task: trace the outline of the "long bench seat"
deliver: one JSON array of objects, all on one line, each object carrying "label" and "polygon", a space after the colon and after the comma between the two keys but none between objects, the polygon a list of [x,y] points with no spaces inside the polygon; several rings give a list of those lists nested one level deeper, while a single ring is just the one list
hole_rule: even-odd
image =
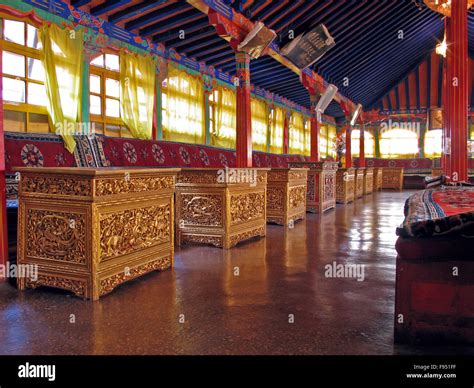
[{"label": "long bench seat", "polygon": [[474,249],[474,188],[462,188],[439,188],[420,191],[411,196],[406,202],[404,223],[396,230],[399,237],[396,244],[397,255],[396,266],[396,297],[394,322],[396,343],[414,343],[421,341],[432,343],[441,342],[474,344],[474,258],[472,253]]}]

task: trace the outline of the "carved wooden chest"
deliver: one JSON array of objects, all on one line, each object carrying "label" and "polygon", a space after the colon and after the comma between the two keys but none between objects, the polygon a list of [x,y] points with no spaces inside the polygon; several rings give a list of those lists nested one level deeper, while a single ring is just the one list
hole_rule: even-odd
[{"label": "carved wooden chest", "polygon": [[218,247],[230,248],[242,241],[258,236],[266,236],[266,201],[267,169],[228,168],[224,169],[210,168],[190,168],[181,170],[177,177],[176,194],[176,232],[177,245],[192,243],[211,244]]},{"label": "carved wooden chest", "polygon": [[307,176],[308,172],[308,168],[273,168],[268,173],[267,200],[267,222],[282,225],[290,225],[297,220],[305,219],[306,211]]},{"label": "carved wooden chest", "polygon": [[289,162],[288,165],[291,168],[296,168],[300,167],[308,168],[306,208],[307,212],[322,213],[330,209],[335,208],[336,204],[336,174],[338,167],[338,162]]},{"label": "carved wooden chest", "polygon": [[383,169],[383,178],[382,189],[391,189],[402,190],[403,186],[403,180],[404,168],[394,167],[387,167]]},{"label": "carved wooden chest", "polygon": [[350,202],[354,201],[355,195],[355,168],[341,168],[337,170],[336,177],[336,203],[346,204]]},{"label": "carved wooden chest", "polygon": [[132,169],[110,168],[97,169],[81,168],[20,168],[21,176],[19,194],[18,263],[37,265],[38,274],[37,278],[19,278],[19,289],[48,286],[66,289],[84,298],[96,300],[122,283],[151,271],[165,269],[172,266],[174,250],[173,238],[174,226],[174,191],[176,174],[179,169]]},{"label": "carved wooden chest", "polygon": [[355,180],[354,195],[356,199],[362,197],[364,194],[364,178],[365,168],[361,167],[363,168],[356,168],[355,173]]},{"label": "carved wooden chest", "polygon": [[381,167],[376,167],[374,168],[373,183],[373,191],[376,192],[381,190],[382,189],[383,175],[383,168]]},{"label": "carved wooden chest", "polygon": [[370,167],[366,167],[364,171],[363,180],[363,194],[365,195],[370,194],[373,192],[374,172],[374,168]]}]

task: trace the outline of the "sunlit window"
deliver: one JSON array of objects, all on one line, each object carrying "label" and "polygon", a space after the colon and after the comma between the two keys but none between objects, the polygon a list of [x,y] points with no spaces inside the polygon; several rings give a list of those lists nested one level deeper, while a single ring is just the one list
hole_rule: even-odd
[{"label": "sunlit window", "polygon": [[21,21],[1,19],[1,32],[3,48],[2,57],[2,73],[4,109],[4,125],[5,131],[31,132],[49,132],[50,130],[46,106],[47,98],[44,83],[44,70],[40,58],[40,43],[38,37],[38,29],[34,26]]},{"label": "sunlit window", "polygon": [[302,114],[297,112],[292,112],[289,128],[289,153],[294,154],[304,154],[305,144],[305,137],[304,118]]},{"label": "sunlit window", "polygon": [[168,79],[162,84],[162,118],[163,138],[166,140],[197,144],[203,144],[205,140],[204,101],[204,86],[201,78],[190,74],[176,67],[170,66],[168,70]]},{"label": "sunlit window", "polygon": [[90,96],[90,117],[94,124],[96,133],[112,136],[121,137],[130,137],[131,135],[121,119],[120,112],[120,86],[119,79],[120,63],[118,54],[105,53],[98,56],[90,62],[89,88]]},{"label": "sunlit window", "polygon": [[327,125],[324,125],[320,124],[319,129],[320,127],[319,147],[319,154],[320,158],[326,158],[328,155],[328,130]]},{"label": "sunlit window", "polygon": [[219,86],[218,88],[213,91],[209,97],[210,113],[211,144],[218,147],[231,148],[235,148],[236,136],[236,96],[235,91],[230,89]]},{"label": "sunlit window", "polygon": [[268,131],[268,124],[269,116],[266,103],[262,100],[258,99],[251,99],[251,114],[252,136],[253,149],[259,151],[267,151]]},{"label": "sunlit window", "polygon": [[418,157],[419,153],[418,138],[417,132],[405,129],[391,129],[381,133],[380,142],[380,153],[383,158],[397,158]]},{"label": "sunlit window", "polygon": [[431,158],[440,157],[442,152],[442,147],[443,129],[438,129],[436,130],[427,131],[425,138],[424,151],[426,157]]},{"label": "sunlit window", "polygon": [[[368,131],[364,131],[364,155],[367,157],[375,157],[375,139],[373,135]],[[360,156],[360,130],[354,129],[351,132],[351,154],[356,157]]]},{"label": "sunlit window", "polygon": [[309,117],[306,117],[305,120],[305,144],[304,155],[309,156],[311,155],[311,121]]}]

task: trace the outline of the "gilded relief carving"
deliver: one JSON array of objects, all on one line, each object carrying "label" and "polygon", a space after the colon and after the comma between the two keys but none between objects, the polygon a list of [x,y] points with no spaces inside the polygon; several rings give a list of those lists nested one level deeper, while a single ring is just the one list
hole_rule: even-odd
[{"label": "gilded relief carving", "polygon": [[198,172],[194,173],[187,171],[184,173],[178,173],[177,180],[177,184],[217,184],[218,182],[217,178],[218,178],[217,170],[210,172]]},{"label": "gilded relief carving", "polygon": [[74,263],[84,264],[86,259],[86,249],[85,220],[83,214],[58,212],[44,210],[28,209],[26,219],[26,240],[28,244],[27,256],[56,260]]},{"label": "gilded relief carving", "polygon": [[166,256],[157,260],[132,268],[127,272],[121,272],[119,273],[100,280],[99,295],[103,295],[109,293],[116,287],[120,284],[126,281],[142,275],[149,272],[157,270],[163,270],[171,267],[171,260],[170,256]]},{"label": "gilded relief carving", "polygon": [[174,186],[174,176],[163,176],[159,177],[132,177],[128,180],[124,178],[98,179],[96,182],[96,195],[99,196],[132,193],[155,191],[166,189],[172,189]]},{"label": "gilded relief carving", "polygon": [[181,239],[181,243],[184,244],[189,243],[208,244],[213,245],[217,247],[222,247],[223,245],[223,241],[222,237],[218,236],[201,235],[189,234],[184,234]]},{"label": "gilded relief carving", "polygon": [[27,288],[35,288],[41,286],[46,286],[58,288],[67,290],[72,292],[78,296],[85,297],[86,282],[82,280],[71,279],[48,275],[38,275],[38,277],[34,282],[32,279],[28,278],[25,279],[25,283]]},{"label": "gilded relief carving", "polygon": [[285,197],[285,188],[281,187],[268,187],[267,190],[267,208],[273,210],[283,210],[285,202],[284,203]]},{"label": "gilded relief carving", "polygon": [[41,176],[43,175],[31,176],[26,175],[21,178],[21,190],[26,193],[59,195],[90,196],[91,194],[91,184],[89,180],[80,178],[69,178],[57,176]]},{"label": "gilded relief carving", "polygon": [[171,211],[170,204],[161,205],[122,211],[100,215],[100,238],[101,260],[129,253],[146,248],[161,242],[168,241],[170,238]]},{"label": "gilded relief carving", "polygon": [[260,236],[264,236],[265,234],[265,226],[261,226],[261,227],[233,235],[230,238],[230,246],[234,246],[241,241],[243,241],[253,237]]},{"label": "gilded relief carving", "polygon": [[243,222],[251,221],[251,220],[263,218],[265,214],[265,199],[264,192],[259,192],[257,193],[250,193],[235,195],[231,197],[230,205],[231,219],[231,224],[235,224]]},{"label": "gilded relief carving", "polygon": [[310,202],[315,201],[316,199],[315,184],[316,186],[316,177],[314,173],[309,173],[308,176],[307,185],[308,183],[307,192],[307,201]]},{"label": "gilded relief carving", "polygon": [[222,196],[218,194],[215,195],[211,194],[202,195],[181,193],[180,197],[181,203],[181,219],[179,222],[188,226],[196,225],[207,226],[222,226],[223,210]]},{"label": "gilded relief carving", "polygon": [[289,193],[289,205],[290,209],[298,208],[302,206],[305,206],[306,190],[306,186],[294,186],[296,187],[291,187]]}]

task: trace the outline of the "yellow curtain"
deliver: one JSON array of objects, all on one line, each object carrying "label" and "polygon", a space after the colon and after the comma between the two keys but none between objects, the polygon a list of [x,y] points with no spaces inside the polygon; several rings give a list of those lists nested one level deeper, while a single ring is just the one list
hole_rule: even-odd
[{"label": "yellow curtain", "polygon": [[284,127],[285,113],[283,109],[278,107],[274,107],[272,114],[272,118],[270,138],[270,153],[281,154],[283,153],[283,139]]},{"label": "yellow curtain", "polygon": [[267,152],[268,128],[268,115],[267,106],[264,100],[257,99],[251,99],[252,140],[253,150]]},{"label": "yellow curtain", "polygon": [[120,54],[120,87],[121,97],[120,101],[121,109],[121,117],[134,138],[147,139],[152,139],[152,129],[154,105],[156,70],[156,66],[155,62],[151,57],[139,56],[135,54],[122,51]]},{"label": "yellow curtain", "polygon": [[42,62],[45,73],[45,86],[47,97],[47,108],[52,122],[58,134],[62,136],[66,148],[70,153],[74,152],[76,144],[73,136],[77,125],[80,121],[80,107],[82,95],[82,69],[84,57],[84,48],[83,31],[78,31],[61,28],[55,24],[43,26],[38,33],[43,49]]},{"label": "yellow curtain", "polygon": [[215,127],[213,132],[211,135],[211,144],[216,147],[235,148],[236,144],[236,95],[234,91],[223,87],[219,86],[217,90],[217,99],[216,110]]},{"label": "yellow curtain", "polygon": [[327,156],[331,157],[336,158],[337,155],[336,148],[337,130],[335,126],[329,125],[328,126],[328,147]]},{"label": "yellow curtain", "polygon": [[289,129],[289,154],[304,154],[305,144],[305,140],[304,119],[302,114],[297,112],[292,112]]},{"label": "yellow curtain", "polygon": [[319,153],[321,158],[326,158],[328,155],[327,151],[328,143],[328,129],[327,125],[321,125],[320,123],[320,128],[319,149]]},{"label": "yellow curtain", "polygon": [[204,91],[203,82],[200,77],[193,76],[178,68],[174,64],[170,63],[168,67],[167,92],[166,113],[163,119],[163,138],[166,140],[198,144],[203,144],[205,137],[204,106]]},{"label": "yellow curtain", "polygon": [[306,117],[305,120],[305,138],[304,151],[304,155],[309,156],[311,155],[311,122],[310,117]]}]

